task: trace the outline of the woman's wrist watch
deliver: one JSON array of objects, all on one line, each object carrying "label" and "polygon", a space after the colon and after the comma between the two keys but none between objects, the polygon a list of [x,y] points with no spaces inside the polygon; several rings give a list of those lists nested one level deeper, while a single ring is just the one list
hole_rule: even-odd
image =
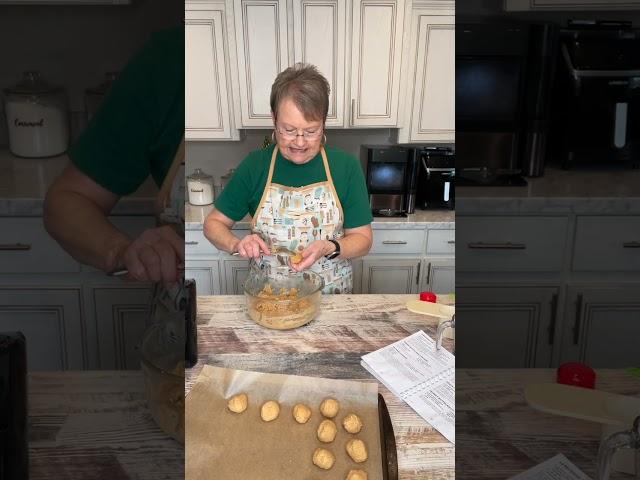
[{"label": "woman's wrist watch", "polygon": [[335,248],[334,252],[330,253],[324,257],[330,260],[335,258],[339,256],[341,252],[340,245],[336,240],[330,239],[328,241],[334,244]]}]

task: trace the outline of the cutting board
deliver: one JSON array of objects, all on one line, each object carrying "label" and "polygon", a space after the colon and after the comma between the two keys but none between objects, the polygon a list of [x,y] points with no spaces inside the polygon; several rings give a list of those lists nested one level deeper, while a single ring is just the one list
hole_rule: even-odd
[{"label": "cutting board", "polygon": [[407,309],[415,313],[429,315],[448,320],[455,314],[455,307],[438,303],[427,302],[416,299],[408,300],[406,304]]}]

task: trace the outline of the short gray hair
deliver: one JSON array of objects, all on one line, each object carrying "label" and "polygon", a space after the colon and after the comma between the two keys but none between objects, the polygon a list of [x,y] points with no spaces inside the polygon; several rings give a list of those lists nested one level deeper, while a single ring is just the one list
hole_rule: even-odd
[{"label": "short gray hair", "polygon": [[321,120],[324,124],[328,113],[330,86],[327,80],[314,65],[301,63],[297,63],[278,74],[272,86],[270,100],[271,111],[277,118],[277,109],[284,99],[290,98],[302,113],[306,120]]}]

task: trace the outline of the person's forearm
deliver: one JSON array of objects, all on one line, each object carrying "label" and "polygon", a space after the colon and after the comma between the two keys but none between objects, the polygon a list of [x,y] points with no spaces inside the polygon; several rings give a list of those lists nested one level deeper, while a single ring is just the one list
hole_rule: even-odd
[{"label": "person's forearm", "polygon": [[90,265],[107,272],[112,271],[118,268],[119,255],[126,249],[130,242],[129,238],[108,221],[105,213],[92,201],[77,193],[64,190],[57,190],[47,194],[44,206],[44,225],[49,234],[75,259],[81,263]]},{"label": "person's forearm", "polygon": [[[365,235],[358,233],[350,233],[339,239],[338,240],[341,252],[338,258],[347,259],[359,257],[366,255],[371,247],[371,240]],[[332,246],[331,242],[326,241],[327,246],[325,255],[333,252],[335,248]]]},{"label": "person's forearm", "polygon": [[236,251],[236,247],[240,239],[235,236],[229,228],[229,227],[217,220],[210,218],[206,218],[204,226],[204,236],[218,249],[229,253],[233,253]]}]

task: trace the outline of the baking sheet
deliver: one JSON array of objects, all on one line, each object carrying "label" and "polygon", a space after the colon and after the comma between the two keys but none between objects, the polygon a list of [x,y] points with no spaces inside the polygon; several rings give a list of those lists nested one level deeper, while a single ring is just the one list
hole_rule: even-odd
[{"label": "baking sheet", "polygon": [[[186,480],[243,480],[247,479],[280,480],[345,479],[349,469],[361,469],[367,471],[369,480],[383,480],[378,411],[377,383],[373,383],[251,372],[221,368],[205,365],[186,399],[185,409],[186,433]],[[339,431],[334,442],[327,444],[319,442],[316,435],[317,427],[324,418],[319,411],[320,402],[327,397],[334,397],[341,403],[340,411],[334,420]],[[367,444],[369,459],[358,465],[347,456],[345,445],[350,438],[360,438]],[[312,454],[317,447],[327,448],[335,455],[336,461],[332,469],[325,471],[312,464]],[[263,422],[260,417],[260,407],[267,399],[280,402],[281,409],[279,418],[272,422]],[[244,391],[249,397],[249,407],[243,414],[234,414],[227,409],[227,399]],[[346,433],[341,424],[343,417],[352,412],[361,416],[364,426],[359,434],[353,435]],[[300,425],[293,419],[292,408],[297,403],[306,403],[312,410],[312,416],[306,424]]]}]

